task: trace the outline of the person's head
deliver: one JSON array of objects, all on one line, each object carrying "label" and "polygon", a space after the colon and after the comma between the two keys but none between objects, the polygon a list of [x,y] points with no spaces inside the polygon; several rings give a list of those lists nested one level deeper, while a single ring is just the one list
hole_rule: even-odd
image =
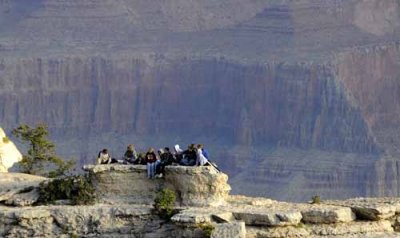
[{"label": "person's head", "polygon": [[134,145],[133,144],[129,144],[127,147],[128,150],[132,150],[133,152],[134,148]]},{"label": "person's head", "polygon": [[203,145],[202,144],[198,144],[197,147],[197,149],[203,149]]},{"label": "person's head", "polygon": [[190,144],[188,147],[189,150],[194,150],[195,148],[195,144]]},{"label": "person's head", "polygon": [[103,149],[102,152],[104,154],[108,154],[108,150],[107,149]]},{"label": "person's head", "polygon": [[164,153],[163,149],[161,147],[158,151],[158,154],[161,155]]},{"label": "person's head", "polygon": [[170,148],[169,147],[165,147],[164,150],[166,152],[170,152]]}]

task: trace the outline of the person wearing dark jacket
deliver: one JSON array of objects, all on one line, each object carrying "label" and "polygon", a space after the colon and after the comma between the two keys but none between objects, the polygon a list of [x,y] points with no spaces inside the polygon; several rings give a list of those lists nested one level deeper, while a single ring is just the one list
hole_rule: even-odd
[{"label": "person wearing dark jacket", "polygon": [[147,165],[146,163],[147,169],[147,176],[148,178],[152,178],[155,176],[157,164],[157,157],[153,148],[149,148],[148,152],[146,154],[146,159]]},{"label": "person wearing dark jacket", "polygon": [[134,145],[130,144],[132,145],[128,145],[127,149],[124,155],[124,159],[127,163],[132,164],[137,164],[138,162],[138,156],[136,151],[134,147]]},{"label": "person wearing dark jacket", "polygon": [[192,166],[194,166],[196,163],[197,154],[196,153],[196,149],[194,144],[192,144],[188,146],[188,149],[183,152],[183,157],[184,157],[181,162],[181,165]]},{"label": "person wearing dark jacket", "polygon": [[157,174],[159,174],[159,177],[163,177],[165,173],[165,167],[171,165],[175,160],[173,155],[170,151],[169,147],[165,147],[163,151],[164,152],[160,154],[160,162],[157,167]]}]

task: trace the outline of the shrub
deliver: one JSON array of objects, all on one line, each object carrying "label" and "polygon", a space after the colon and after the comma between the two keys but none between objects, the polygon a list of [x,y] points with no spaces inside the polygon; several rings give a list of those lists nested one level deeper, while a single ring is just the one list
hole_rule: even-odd
[{"label": "shrub", "polygon": [[5,144],[10,142],[9,138],[7,137],[3,137],[2,140],[4,144],[5,142]]},{"label": "shrub", "polygon": [[320,204],[321,203],[321,199],[320,196],[316,195],[312,197],[311,204]]},{"label": "shrub", "polygon": [[[23,159],[19,163],[24,173],[46,176],[51,177],[58,177],[63,176],[74,166],[75,162],[73,161],[66,162],[55,153],[55,145],[52,141],[47,138],[49,134],[48,129],[46,124],[38,124],[35,128],[31,128],[29,125],[23,124],[16,128],[12,131],[13,135],[24,143],[28,144],[28,150],[26,154],[23,154]],[[48,173],[44,172],[49,169],[56,169]]]},{"label": "shrub", "polygon": [[164,219],[169,220],[173,214],[176,197],[175,193],[171,189],[165,188],[158,192],[154,201],[154,207],[159,216]]},{"label": "shrub", "polygon": [[74,176],[66,177],[64,178],[54,179],[50,181],[45,181],[40,184],[39,191],[40,196],[38,200],[38,204],[49,204],[53,203],[58,200],[70,200],[72,203],[72,205],[84,205],[93,204],[95,201],[95,190],[92,184],[87,176],[76,175]]},{"label": "shrub", "polygon": [[202,223],[198,225],[198,229],[199,227],[203,232],[205,237],[211,237],[211,235],[215,228],[212,224],[208,223]]}]

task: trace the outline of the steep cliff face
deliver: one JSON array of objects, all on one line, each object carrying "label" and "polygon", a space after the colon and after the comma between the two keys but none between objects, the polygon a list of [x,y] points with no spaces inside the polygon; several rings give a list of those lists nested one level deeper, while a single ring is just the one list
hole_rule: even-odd
[{"label": "steep cliff face", "polygon": [[[0,1],[0,20],[8,23],[0,27],[0,122],[8,131],[21,122],[34,124],[41,120],[48,123],[62,154],[88,159],[104,146],[113,149],[114,155],[122,154],[124,147],[133,141],[143,150],[150,145],[165,146],[176,142],[187,143],[200,141],[208,145],[216,160],[233,175],[233,191],[287,198],[304,198],[316,193],[333,197],[356,195],[384,195],[398,190],[392,190],[398,180],[398,173],[387,168],[399,158],[397,128],[399,61],[399,48],[396,42],[400,34],[399,1],[321,0],[286,1],[272,0],[232,1],[138,1],[65,1],[43,0],[28,3],[24,1]],[[287,192],[267,193],[276,190],[278,182],[286,186]],[[253,181],[258,181],[257,186],[250,186]]]}]

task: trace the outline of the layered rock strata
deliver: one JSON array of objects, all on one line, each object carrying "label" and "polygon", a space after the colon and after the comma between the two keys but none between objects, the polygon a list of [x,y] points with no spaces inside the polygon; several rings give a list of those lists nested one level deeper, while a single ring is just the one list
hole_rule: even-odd
[{"label": "layered rock strata", "polygon": [[128,143],[137,142],[143,151],[153,144],[161,146],[178,142],[188,144],[195,140],[214,147],[211,151],[231,176],[235,192],[256,195],[266,195],[288,200],[305,200],[315,194],[332,198],[373,195],[396,195],[400,194],[398,119],[399,57],[398,42],[400,31],[399,2],[395,0],[319,0],[286,1],[282,0],[161,1],[125,0],[118,1],[60,0],[14,1],[3,0],[0,4],[0,93],[0,120],[8,132],[18,124],[45,121],[60,144],[59,149],[63,155],[78,157],[84,162],[101,148],[108,147],[121,154]]}]

